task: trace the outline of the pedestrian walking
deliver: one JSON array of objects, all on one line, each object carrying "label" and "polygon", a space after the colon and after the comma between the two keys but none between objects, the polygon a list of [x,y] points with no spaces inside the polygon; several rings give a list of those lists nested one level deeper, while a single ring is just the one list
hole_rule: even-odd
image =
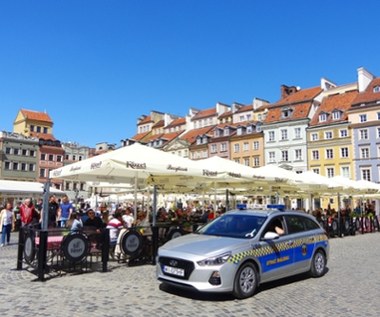
[{"label": "pedestrian walking", "polygon": [[12,227],[14,226],[14,217],[11,203],[7,203],[5,208],[1,211],[0,216],[0,220],[1,240],[1,248],[5,245],[10,243],[10,239]]}]

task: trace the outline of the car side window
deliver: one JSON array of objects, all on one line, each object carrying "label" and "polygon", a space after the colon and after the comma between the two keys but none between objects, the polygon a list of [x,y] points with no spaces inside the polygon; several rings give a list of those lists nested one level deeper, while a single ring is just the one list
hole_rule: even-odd
[{"label": "car side window", "polygon": [[263,235],[268,232],[273,232],[278,234],[279,235],[284,235],[285,233],[285,228],[282,219],[282,217],[277,217],[273,219],[272,219],[269,223],[264,231],[264,233]]},{"label": "car side window", "polygon": [[286,221],[288,229],[289,234],[302,232],[305,231],[305,224],[303,220],[306,218],[302,218],[304,217],[293,215],[288,215],[290,216],[286,216]]},{"label": "car side window", "polygon": [[320,228],[319,224],[314,221],[313,220],[308,218],[304,218],[305,222],[306,231],[307,230],[311,230],[320,229]]}]

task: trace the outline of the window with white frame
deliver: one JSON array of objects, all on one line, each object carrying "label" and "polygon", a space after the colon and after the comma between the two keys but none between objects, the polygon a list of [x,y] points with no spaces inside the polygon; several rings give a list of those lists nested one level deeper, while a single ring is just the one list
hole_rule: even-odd
[{"label": "window with white frame", "polygon": [[313,150],[312,153],[312,159],[315,160],[319,160],[319,150]]},{"label": "window with white frame", "polygon": [[237,135],[242,135],[243,129],[244,128],[240,127],[237,129]]},{"label": "window with white frame", "polygon": [[333,110],[332,115],[333,120],[337,120],[341,119],[341,113],[342,115],[341,111],[334,111]]},{"label": "window with white frame", "polygon": [[243,151],[249,151],[249,142],[244,142],[243,145]]},{"label": "window with white frame", "polygon": [[380,91],[380,86],[378,85],[374,87],[373,90],[374,93],[379,93]]},{"label": "window with white frame", "polygon": [[212,153],[216,153],[217,151],[217,144],[211,144],[210,151]]},{"label": "window with white frame", "polygon": [[326,131],[325,134],[325,139],[332,139],[333,135],[332,131]]},{"label": "window with white frame", "polygon": [[249,166],[250,166],[250,158],[248,157],[246,157],[242,160],[244,160],[244,165]]},{"label": "window with white frame", "polygon": [[360,129],[359,132],[359,136],[361,140],[367,140],[368,138],[368,129]]},{"label": "window with white frame", "polygon": [[377,128],[377,138],[380,138],[380,128]]},{"label": "window with white frame", "polygon": [[286,161],[285,162],[289,161],[289,159],[288,150],[283,150],[282,149],[281,154],[282,161]]},{"label": "window with white frame", "polygon": [[268,159],[269,163],[275,163],[275,153],[274,151],[270,151],[269,153],[268,151]]},{"label": "window with white frame", "polygon": [[225,143],[221,143],[220,146],[220,151],[223,152],[227,151],[227,144]]},{"label": "window with white frame", "polygon": [[380,112],[377,112],[377,120],[380,120]]},{"label": "window with white frame", "polygon": [[259,167],[260,165],[260,160],[259,156],[254,156],[253,159],[253,166],[255,167]]},{"label": "window with white frame", "polygon": [[229,136],[230,132],[229,126],[228,128],[227,126],[224,130],[224,136]]},{"label": "window with white frame", "polygon": [[321,113],[319,116],[319,122],[323,122],[327,121],[327,113]]},{"label": "window with white frame", "polygon": [[295,160],[300,161],[302,160],[302,150],[300,149],[295,149]]},{"label": "window with white frame", "polygon": [[333,149],[326,149],[326,159],[333,159]]},{"label": "window with white frame", "polygon": [[360,150],[360,158],[363,159],[368,159],[369,157],[369,148],[367,147],[361,147]]},{"label": "window with white frame", "polygon": [[348,158],[349,156],[348,147],[343,147],[340,149],[341,157],[342,158]]},{"label": "window with white frame", "polygon": [[253,150],[257,151],[258,149],[259,151],[259,141],[253,141]]},{"label": "window with white frame", "polygon": [[313,141],[317,141],[319,139],[318,134],[319,133],[312,133],[311,136],[311,140]]},{"label": "window with white frame", "polygon": [[343,129],[339,130],[339,135],[341,138],[349,136],[348,135],[348,133],[347,129]]},{"label": "window with white frame", "polygon": [[367,121],[367,114],[360,114],[359,117],[359,121],[362,123]]},{"label": "window with white frame", "polygon": [[299,127],[295,128],[294,129],[294,135],[295,139],[300,139],[301,137],[301,128]]},{"label": "window with white frame", "polygon": [[273,131],[269,131],[268,134],[268,141],[271,142],[275,141],[275,132]]},{"label": "window with white frame", "polygon": [[326,173],[327,177],[331,178],[335,176],[334,172],[334,168],[332,167],[330,167],[326,169]]},{"label": "window with white frame", "polygon": [[348,178],[350,178],[350,168],[347,166],[341,166],[341,176]]},{"label": "window with white frame", "polygon": [[236,143],[235,145],[234,143],[234,153],[239,153],[240,151],[240,144]]},{"label": "window with white frame", "polygon": [[371,172],[370,168],[364,168],[364,167],[360,169],[361,171],[361,175],[363,180],[371,181]]},{"label": "window with white frame", "polygon": [[253,129],[251,125],[247,126],[246,130],[247,134],[251,134],[253,131]]},{"label": "window with white frame", "polygon": [[288,140],[288,133],[287,129],[281,129],[281,140]]}]

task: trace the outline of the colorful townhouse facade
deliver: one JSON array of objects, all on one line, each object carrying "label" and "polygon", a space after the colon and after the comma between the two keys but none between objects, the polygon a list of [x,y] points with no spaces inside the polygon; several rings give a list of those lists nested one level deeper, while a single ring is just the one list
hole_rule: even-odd
[{"label": "colorful townhouse facade", "polygon": [[353,179],[360,180],[366,180],[378,183],[380,182],[380,78],[377,78],[362,67],[359,71],[359,81],[358,79],[359,92],[348,112],[348,118],[352,132],[352,144],[354,153],[353,158],[354,172]]}]

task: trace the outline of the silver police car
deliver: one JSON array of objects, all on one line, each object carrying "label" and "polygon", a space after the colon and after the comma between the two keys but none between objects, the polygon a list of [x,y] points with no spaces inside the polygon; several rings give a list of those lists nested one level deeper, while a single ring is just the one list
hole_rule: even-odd
[{"label": "silver police car", "polygon": [[157,277],[159,281],[179,287],[190,288],[205,292],[230,292],[237,298],[246,298],[252,296],[260,284],[300,273],[309,272],[314,277],[324,276],[329,253],[329,242],[324,230],[320,226],[314,217],[302,212],[292,211],[266,210],[237,210],[228,212],[202,227],[194,233],[171,240],[159,248],[157,259]]}]

